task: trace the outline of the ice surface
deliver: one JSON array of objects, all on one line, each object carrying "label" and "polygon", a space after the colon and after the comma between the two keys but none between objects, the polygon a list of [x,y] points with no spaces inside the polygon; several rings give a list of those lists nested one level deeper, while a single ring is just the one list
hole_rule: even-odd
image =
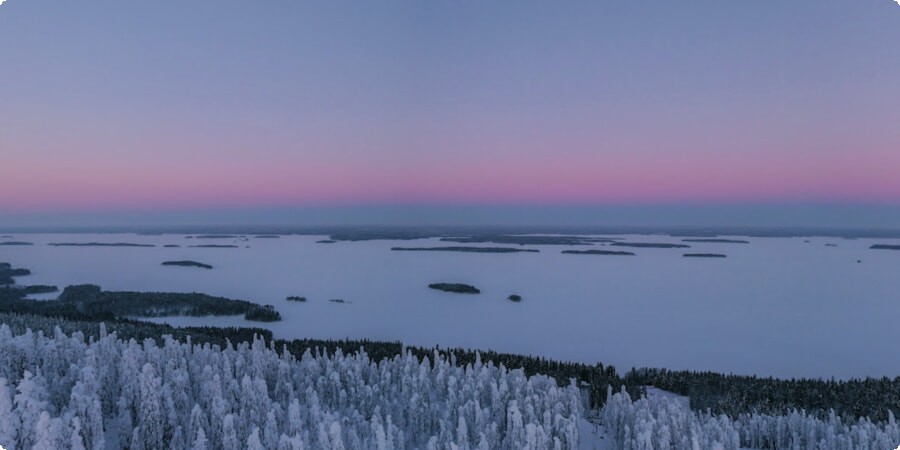
[{"label": "ice surface", "polygon": [[[163,319],[173,324],[238,325],[268,326],[281,338],[362,338],[403,341],[410,344],[470,347],[539,355],[566,360],[613,363],[622,371],[636,365],[792,377],[896,376],[900,371],[900,359],[892,357],[900,335],[896,320],[900,315],[900,252],[881,252],[868,249],[874,243],[897,244],[897,239],[749,238],[750,244],[691,243],[689,251],[726,253],[727,259],[682,258],[683,249],[635,248],[636,257],[561,255],[561,249],[601,249],[605,246],[539,246],[540,253],[492,254],[441,252],[391,252],[394,245],[436,246],[439,240],[339,242],[331,245],[315,244],[322,236],[293,236],[237,242],[240,248],[162,248],[164,244],[186,244],[183,235],[144,236],[123,234],[67,235],[34,234],[26,237],[34,246],[0,248],[0,260],[31,269],[34,274],[19,280],[27,284],[97,283],[107,290],[195,291],[275,305],[285,320],[266,325],[232,317]],[[129,242],[157,244],[155,248],[103,247],[49,247],[47,242]],[[428,283],[457,282],[478,286],[481,295],[464,296],[430,290]],[[216,268],[205,271],[160,266],[161,261],[177,259],[200,260]],[[632,242],[680,242],[680,238],[665,236],[624,236]],[[290,295],[307,296],[307,303],[284,301]],[[512,293],[523,295],[520,304],[505,300]],[[353,304],[337,305],[327,300],[340,297]]]}]

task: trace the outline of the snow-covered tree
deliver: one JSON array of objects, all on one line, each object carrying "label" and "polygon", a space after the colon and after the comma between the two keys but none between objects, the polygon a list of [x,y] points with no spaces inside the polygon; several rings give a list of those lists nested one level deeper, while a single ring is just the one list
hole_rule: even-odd
[{"label": "snow-covered tree", "polygon": [[14,407],[12,393],[6,378],[0,377],[0,445],[11,448],[16,441],[18,429],[18,417],[14,414],[13,407]]},{"label": "snow-covered tree", "polygon": [[58,418],[51,418],[47,411],[42,411],[39,416],[37,423],[35,424],[34,443],[31,450],[54,450],[64,448],[67,443],[63,431],[62,421]]},{"label": "snow-covered tree", "polygon": [[247,450],[265,450],[260,437],[259,428],[255,426],[247,440],[245,448]]},{"label": "snow-covered tree", "polygon": [[722,415],[717,416],[704,412],[695,412],[680,403],[662,397],[644,398],[634,401],[624,392],[610,396],[601,413],[604,424],[617,448],[627,449],[664,448],[676,450],[712,449],[731,450],[741,448],[810,449],[835,449],[840,450],[894,448],[900,440],[900,427],[892,420],[882,424],[876,424],[866,419],[851,423],[844,423],[834,413],[824,420],[801,411],[792,411],[785,415],[743,414],[735,419]]},{"label": "snow-covered tree", "polygon": [[202,427],[197,429],[196,430],[195,437],[191,446],[191,450],[207,450],[209,446],[205,433]]},{"label": "snow-covered tree", "polygon": [[146,362],[142,369],[139,381],[139,392],[140,406],[139,423],[141,434],[142,448],[151,449],[163,448],[163,427],[164,419],[160,391],[161,383],[156,374],[156,370],[152,364]]},{"label": "snow-covered tree", "polygon": [[[42,413],[48,406],[46,399],[47,389],[42,377],[33,375],[29,370],[25,370],[16,388],[17,393],[14,398],[14,408],[13,415],[18,421],[18,428],[15,434],[18,436],[16,448],[31,448],[35,442],[35,430]],[[36,366],[32,369],[39,370]]]}]

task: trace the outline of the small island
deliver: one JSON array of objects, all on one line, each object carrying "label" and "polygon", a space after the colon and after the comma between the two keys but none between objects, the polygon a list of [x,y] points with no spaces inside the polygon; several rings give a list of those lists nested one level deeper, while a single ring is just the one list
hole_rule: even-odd
[{"label": "small island", "polygon": [[193,238],[200,239],[236,239],[246,237],[244,236],[238,235],[216,234],[209,234],[205,235],[197,235]]},{"label": "small island", "polygon": [[664,248],[668,249],[673,248],[690,248],[690,245],[669,243],[654,243],[632,242],[616,242],[609,245],[612,246],[629,247],[636,248]]},{"label": "small island", "polygon": [[288,301],[297,302],[306,302],[307,298],[304,296],[290,296],[286,297],[287,302]]},{"label": "small island", "polygon": [[560,253],[565,254],[592,255],[608,255],[631,256],[635,256],[635,253],[626,251],[599,250],[592,250],[565,250]]},{"label": "small island", "polygon": [[3,241],[5,242],[0,242],[0,246],[30,246],[34,245],[34,244],[30,242],[18,241]]},{"label": "small island", "polygon": [[249,310],[244,314],[244,318],[249,321],[270,322],[280,321],[281,319],[280,313],[276,311],[273,305],[262,305],[262,307],[256,307]]},{"label": "small island", "polygon": [[614,239],[576,236],[548,235],[471,235],[473,236],[451,237],[442,237],[440,241],[462,243],[483,243],[506,244],[531,245],[592,245],[596,242],[614,242]]},{"label": "small island", "polygon": [[333,244],[337,242],[338,241],[330,239],[326,239],[324,240],[320,240],[316,241],[316,243],[323,244]]},{"label": "small island", "polygon": [[520,302],[522,299],[523,298],[519,295],[515,294],[510,294],[507,299],[513,302]]},{"label": "small island", "polygon": [[155,247],[155,245],[149,244],[125,243],[101,243],[97,242],[77,243],[63,242],[65,243],[49,243],[48,245],[52,246],[61,247]]},{"label": "small island", "polygon": [[728,256],[724,254],[708,253],[687,253],[683,255],[683,257],[704,258],[725,258]]},{"label": "small island", "polygon": [[196,267],[206,269],[212,269],[214,266],[190,260],[180,260],[178,261],[166,261],[161,263],[161,265],[168,266]]},{"label": "small island", "polygon": [[470,285],[459,283],[433,283],[428,285],[429,288],[446,292],[465,294],[479,294],[480,290]]},{"label": "small island", "polygon": [[333,299],[329,299],[328,301],[332,303],[343,304],[347,304],[351,303],[343,299],[335,298]]},{"label": "small island", "polygon": [[711,238],[692,238],[690,239],[682,239],[683,242],[706,243],[726,243],[745,244],[749,244],[751,241],[735,239]]},{"label": "small island", "polygon": [[22,268],[12,268],[11,264],[3,262],[4,263],[0,263],[0,285],[12,285],[16,283],[13,277],[26,276],[31,274],[30,270]]},{"label": "small island", "polygon": [[883,250],[900,250],[900,245],[879,244],[875,244],[870,247],[870,249]]},{"label": "small island", "polygon": [[204,244],[200,245],[192,245],[188,247],[195,248],[240,248],[236,245],[230,245],[210,244]]},{"label": "small island", "polygon": [[254,238],[259,239],[278,239],[281,237],[278,235],[256,235],[258,236],[254,236]]},{"label": "small island", "polygon": [[58,292],[59,290],[57,286],[53,285],[29,285],[22,288],[23,292],[28,295],[35,294],[40,294]]},{"label": "small island", "polygon": [[531,252],[539,252],[539,250],[533,249],[526,249],[503,247],[478,247],[456,246],[449,246],[445,247],[394,247],[390,249],[393,251],[443,251],[458,252],[481,253],[508,253]]},{"label": "small island", "polygon": [[168,244],[163,246],[165,247],[163,248],[180,248],[180,245],[174,244]]}]

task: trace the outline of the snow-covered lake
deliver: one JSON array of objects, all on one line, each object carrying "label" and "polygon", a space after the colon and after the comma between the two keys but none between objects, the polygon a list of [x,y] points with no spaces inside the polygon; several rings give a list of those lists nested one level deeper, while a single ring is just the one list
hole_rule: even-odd
[{"label": "snow-covered lake", "polygon": [[[12,240],[34,242],[34,246],[0,246],[0,260],[34,271],[22,283],[67,285],[93,282],[108,290],[195,291],[275,305],[285,320],[266,325],[232,317],[163,319],[175,325],[194,324],[268,326],[281,338],[361,338],[404,341],[409,344],[470,347],[539,355],[566,360],[612,363],[622,370],[635,366],[706,370],[788,377],[900,376],[896,346],[900,339],[900,251],[868,249],[874,243],[900,244],[900,240],[819,238],[745,238],[750,244],[692,243],[690,249],[616,248],[636,252],[634,257],[560,254],[560,250],[606,248],[601,246],[529,246],[541,252],[503,254],[389,251],[394,246],[415,247],[457,245],[432,239],[409,241],[371,241],[318,244],[322,236],[284,236],[279,239],[186,239],[184,235],[145,236],[130,234],[16,234]],[[480,295],[458,295],[428,289],[430,282],[470,283],[482,290]],[[123,242],[156,244],[154,248],[47,246],[51,242]],[[187,259],[212,264],[213,270],[160,266],[162,261]],[[681,243],[675,236],[622,236],[629,241]],[[681,257],[686,252],[726,253],[726,259]],[[240,248],[191,248],[187,245],[235,243]],[[284,301],[290,295],[307,296],[306,304]],[[524,297],[520,304],[505,300],[513,292]],[[328,303],[328,299],[342,298],[349,304]],[[181,248],[163,248],[164,244],[179,244]]]}]

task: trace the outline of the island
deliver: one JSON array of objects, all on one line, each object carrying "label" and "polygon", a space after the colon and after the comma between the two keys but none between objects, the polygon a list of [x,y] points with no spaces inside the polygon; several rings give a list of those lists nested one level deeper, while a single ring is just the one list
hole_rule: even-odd
[{"label": "island", "polygon": [[481,253],[507,253],[530,252],[539,252],[539,250],[533,249],[525,249],[502,247],[477,247],[455,246],[449,246],[445,247],[394,247],[390,249],[393,251],[443,251],[458,252]]},{"label": "island", "polygon": [[596,238],[576,236],[548,235],[469,235],[471,236],[453,237],[445,237],[440,239],[441,241],[463,243],[486,243],[507,244],[530,245],[592,245],[596,242],[602,242],[607,243],[616,241],[616,239],[606,238]]},{"label": "island", "polygon": [[281,237],[278,235],[256,235],[258,236],[254,236],[254,238],[259,239],[278,239]]},{"label": "island", "polygon": [[201,263],[196,261],[188,260],[179,260],[177,261],[166,261],[161,263],[161,265],[168,266],[196,267],[206,269],[212,269],[213,267],[212,265]]},{"label": "island", "polygon": [[521,296],[516,294],[511,294],[513,295],[509,295],[507,299],[514,302],[519,302],[522,300]]},{"label": "island", "polygon": [[163,248],[179,248],[182,246],[175,244],[168,244],[163,246],[165,247]]},{"label": "island", "polygon": [[341,241],[356,241],[379,240],[410,240],[427,238],[436,236],[433,232],[424,230],[387,227],[377,227],[375,228],[358,228],[342,230],[338,232],[332,232],[320,233],[329,235],[328,240]]},{"label": "island", "polygon": [[13,277],[26,276],[31,274],[30,270],[22,268],[12,268],[11,264],[3,262],[4,263],[0,263],[0,285],[12,285],[16,283]]},{"label": "island", "polygon": [[287,302],[288,301],[299,302],[306,302],[307,298],[304,296],[290,296],[286,297]]},{"label": "island", "polygon": [[728,256],[724,254],[708,253],[687,253],[683,255],[683,257],[706,258],[724,258]]},{"label": "island", "polygon": [[210,244],[204,244],[200,245],[192,245],[188,247],[195,248],[240,248],[236,245],[230,245]]},{"label": "island", "polygon": [[900,245],[879,244],[875,244],[870,247],[870,249],[883,250],[900,250]]},{"label": "island", "polygon": [[338,241],[330,239],[326,239],[324,240],[320,240],[316,241],[316,243],[323,244],[333,244],[337,242]]},{"label": "island", "polygon": [[5,242],[0,242],[0,246],[30,246],[34,245],[34,244],[30,242],[18,241],[3,241]]},{"label": "island", "polygon": [[669,243],[654,243],[632,242],[616,242],[609,245],[614,246],[627,247],[638,248],[690,248],[690,245]]},{"label": "island", "polygon": [[591,249],[593,250],[565,250],[560,253],[565,254],[593,255],[609,255],[630,256],[634,256],[635,253],[627,251],[598,250]]},{"label": "island", "polygon": [[200,239],[236,239],[243,238],[246,236],[238,235],[216,234],[208,234],[204,235],[197,235],[193,238]]},{"label": "island", "polygon": [[58,292],[58,287],[54,285],[29,285],[22,288],[23,292],[27,295],[34,294],[40,294]]},{"label": "island", "polygon": [[198,293],[135,292],[125,291],[104,291],[97,285],[77,285],[66,287],[57,299],[58,305],[54,305],[47,301],[48,307],[70,308],[87,315],[106,315],[116,317],[143,317],[229,315],[243,314],[246,320],[269,322],[281,320],[280,314],[270,305],[261,305],[242,300],[238,300]]},{"label": "island", "polygon": [[465,294],[479,294],[480,290],[470,285],[459,283],[433,283],[428,285],[429,288],[446,292]]},{"label": "island", "polygon": [[65,242],[61,243],[49,243],[48,245],[52,246],[61,247],[155,247],[155,245],[149,244],[125,243],[102,243],[98,242],[76,243]]},{"label": "island", "polygon": [[749,244],[751,241],[735,239],[711,238],[693,238],[691,239],[682,239],[683,242],[706,243],[726,243],[745,244]]},{"label": "island", "polygon": [[[270,305],[260,305],[241,300],[235,300],[196,293],[126,292],[116,292],[102,291],[99,286],[91,285],[67,286],[57,300],[34,301],[24,299],[27,289],[14,289],[22,294],[15,299],[9,299],[2,309],[50,316],[106,318],[110,319],[136,317],[230,315],[243,314],[246,320],[270,322],[280,320],[280,314]],[[51,292],[46,289],[39,289],[44,292]]]},{"label": "island", "polygon": [[351,303],[343,299],[338,298],[335,298],[327,300],[332,303],[343,304],[347,304]]},{"label": "island", "polygon": [[262,305],[262,308],[258,306],[249,310],[244,314],[244,318],[251,321],[268,322],[280,321],[281,319],[280,313],[275,310],[273,305]]}]

